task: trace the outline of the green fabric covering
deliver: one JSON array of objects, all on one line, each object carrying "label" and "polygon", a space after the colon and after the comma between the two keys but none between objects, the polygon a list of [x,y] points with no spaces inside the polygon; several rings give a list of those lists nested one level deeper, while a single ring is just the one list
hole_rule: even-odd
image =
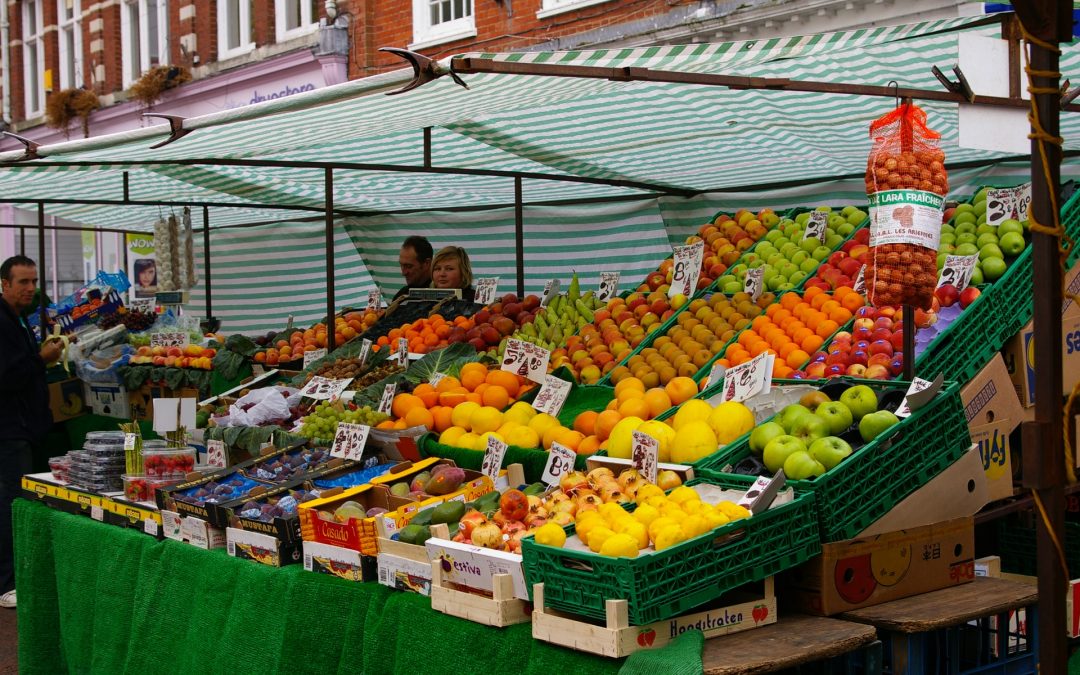
[{"label": "green fabric covering", "polygon": [[619,675],[655,675],[660,672],[666,675],[703,675],[702,653],[704,642],[703,632],[696,630],[683,633],[662,649],[640,651],[628,656]]}]

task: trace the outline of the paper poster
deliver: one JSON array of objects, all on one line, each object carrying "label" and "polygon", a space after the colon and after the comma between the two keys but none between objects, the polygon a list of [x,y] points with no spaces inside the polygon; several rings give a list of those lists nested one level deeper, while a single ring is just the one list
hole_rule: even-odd
[{"label": "paper poster", "polygon": [[153,233],[142,234],[126,234],[127,255],[128,267],[127,272],[132,285],[128,292],[129,299],[153,298],[158,290],[157,272]]}]

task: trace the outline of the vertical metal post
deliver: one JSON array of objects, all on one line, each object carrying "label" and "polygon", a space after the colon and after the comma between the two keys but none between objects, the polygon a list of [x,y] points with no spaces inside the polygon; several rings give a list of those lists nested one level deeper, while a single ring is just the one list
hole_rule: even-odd
[{"label": "vertical metal post", "polygon": [[525,294],[524,261],[523,224],[523,204],[522,181],[521,177],[515,177],[515,235],[516,257],[517,281],[517,295],[522,298]]},{"label": "vertical metal post", "polygon": [[129,187],[129,174],[127,170],[122,173],[122,194],[124,202],[128,202],[130,198]]},{"label": "vertical metal post", "polygon": [[910,382],[914,379],[915,373],[915,337],[916,333],[915,320],[915,310],[913,306],[905,304],[902,308],[903,344],[903,379]]},{"label": "vertical metal post", "polygon": [[20,227],[20,254],[26,256],[26,227]]},{"label": "vertical metal post", "polygon": [[326,168],[324,175],[325,207],[326,276],[327,310],[327,346],[328,352],[332,352],[336,347],[334,314],[335,316],[334,277],[335,270],[334,253],[334,217],[333,168]]},{"label": "vertical metal post", "polygon": [[423,164],[425,168],[430,168],[432,165],[432,127],[423,127]]},{"label": "vertical metal post", "polygon": [[47,327],[46,296],[44,282],[46,269],[45,264],[45,211],[43,202],[38,202],[37,207],[38,258],[37,264],[38,270],[39,309],[38,307],[41,330],[43,338],[47,333]]},{"label": "vertical metal post", "polygon": [[207,322],[212,321],[212,281],[210,255],[209,228],[209,207],[203,206],[203,241],[204,269],[203,274],[205,282],[205,295],[206,317]]}]

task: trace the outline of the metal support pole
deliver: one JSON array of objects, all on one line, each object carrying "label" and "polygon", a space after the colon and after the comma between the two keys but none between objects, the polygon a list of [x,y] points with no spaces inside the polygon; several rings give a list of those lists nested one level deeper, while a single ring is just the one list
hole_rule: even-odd
[{"label": "metal support pole", "polygon": [[[39,306],[39,315],[42,337],[47,335],[47,329],[46,294],[44,286],[44,282],[46,269],[45,263],[46,259],[45,246],[45,216],[44,203],[38,202],[37,208],[38,252],[38,259],[37,263],[38,271]],[[54,259],[54,266],[56,262]]]},{"label": "metal support pole", "polygon": [[204,206],[203,209],[203,245],[204,263],[205,295],[206,317],[207,322],[211,322],[213,317],[212,312],[212,281],[210,255],[209,228],[209,208]]},{"label": "metal support pole", "polygon": [[130,193],[129,188],[129,172],[125,170],[122,174],[122,197],[124,202],[128,202]]},{"label": "metal support pole", "polygon": [[20,227],[20,254],[25,256],[26,252],[26,227]]},{"label": "metal support pole", "polygon": [[326,168],[324,174],[325,208],[326,271],[327,307],[327,346],[328,352],[333,352],[336,347],[334,317],[335,313],[334,282],[335,263],[334,258],[334,207],[333,184],[333,168]]},{"label": "metal support pole", "polygon": [[522,179],[516,176],[514,185],[515,189],[515,234],[516,256],[517,282],[517,293],[519,297],[523,297],[525,293],[524,260],[523,223],[523,200]]},{"label": "metal support pole", "polygon": [[430,168],[432,165],[432,127],[423,127],[423,157],[424,167]]},{"label": "metal support pole", "polygon": [[913,306],[906,304],[902,306],[903,346],[903,379],[909,382],[913,380],[915,375],[915,337],[916,333],[915,320],[915,310]]}]

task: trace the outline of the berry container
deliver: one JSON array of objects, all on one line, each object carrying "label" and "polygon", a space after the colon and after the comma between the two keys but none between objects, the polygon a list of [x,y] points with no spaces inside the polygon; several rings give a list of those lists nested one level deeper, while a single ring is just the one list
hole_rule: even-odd
[{"label": "berry container", "polygon": [[143,449],[143,458],[144,474],[150,477],[182,479],[194,469],[196,454],[195,448],[189,447],[178,448]]},{"label": "berry container", "polygon": [[49,459],[49,466],[54,479],[63,482],[68,482],[69,478],[69,473],[71,466],[71,460],[64,455],[59,457],[54,457]]}]

